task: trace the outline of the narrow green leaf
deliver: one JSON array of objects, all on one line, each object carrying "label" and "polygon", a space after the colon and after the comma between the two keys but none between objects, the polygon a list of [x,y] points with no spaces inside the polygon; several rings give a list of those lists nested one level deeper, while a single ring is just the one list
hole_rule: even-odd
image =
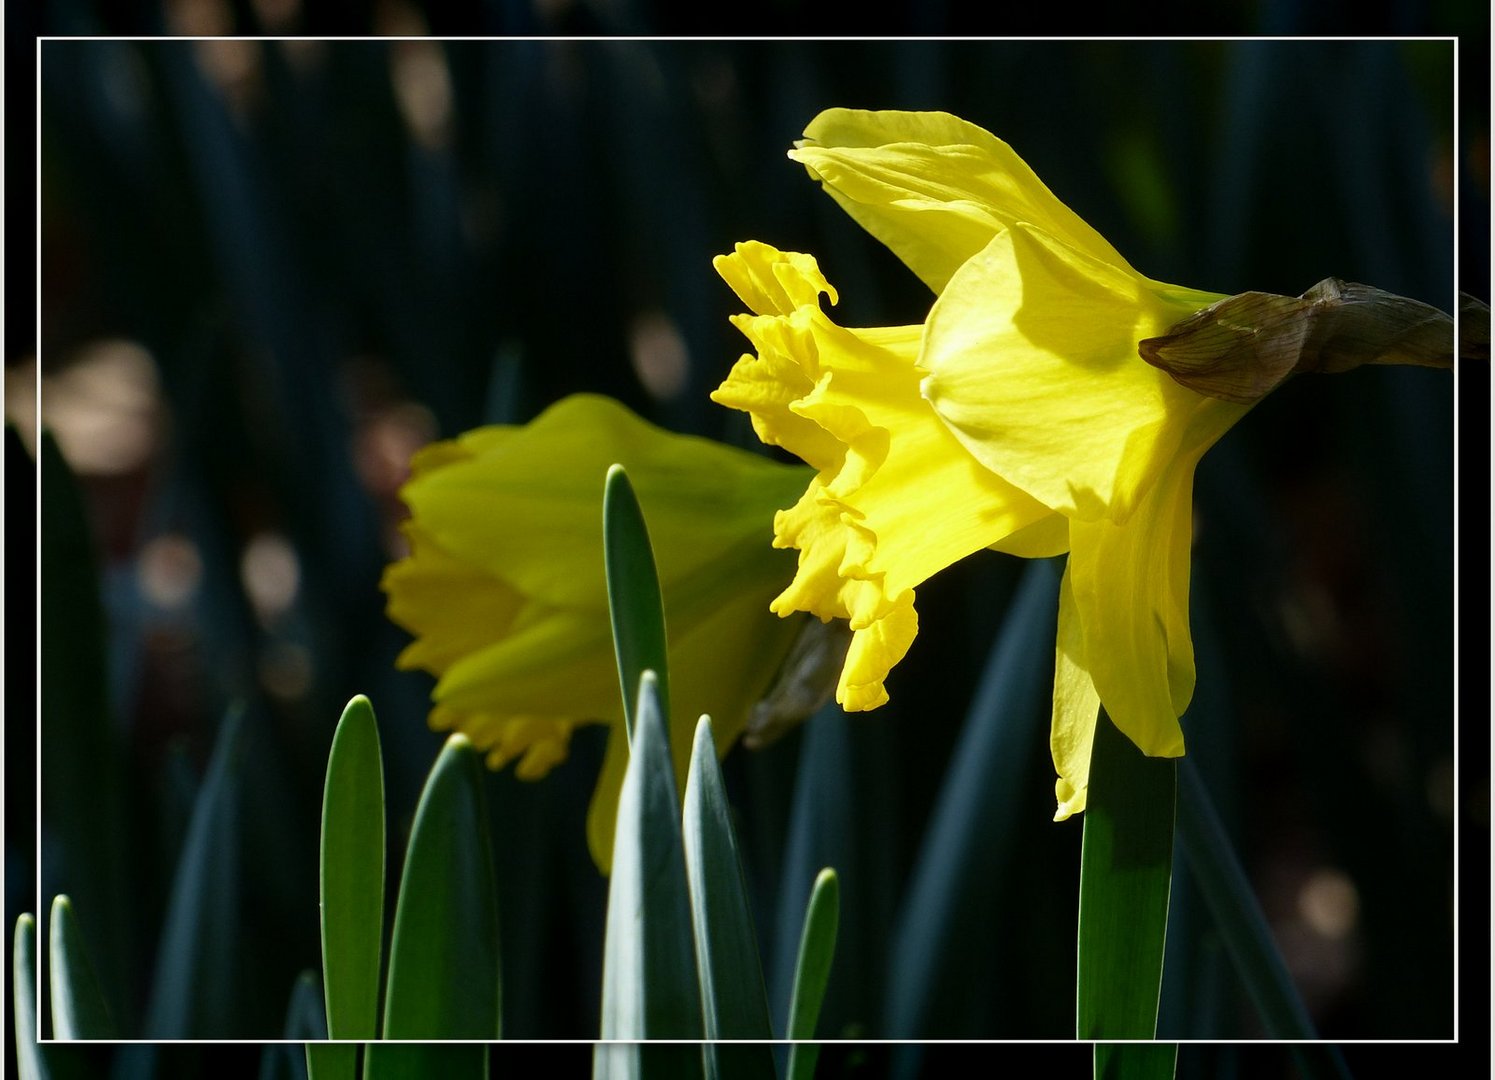
[{"label": "narrow green leaf", "polygon": [[116,1037],[116,1029],[68,897],[61,894],[54,899],[50,915],[50,986],[54,1037],[61,1040],[82,1039],[110,1039]]},{"label": "narrow green leaf", "polygon": [[664,613],[657,571],[647,529],[637,498],[622,466],[615,464],[607,472],[603,504],[604,555],[610,613],[627,729],[631,738],[636,719],[635,690],[645,669],[654,672],[658,682],[658,697],[663,714],[665,731],[669,731],[669,684]]},{"label": "narrow green leaf", "polygon": [[886,980],[886,1035],[899,1039],[940,1038],[959,1033],[960,1015],[976,967],[989,969],[994,957],[960,927],[978,927],[992,919],[1021,868],[1009,866],[1025,778],[1046,727],[1034,722],[1049,701],[1060,573],[1050,561],[1031,561],[1006,611],[929,819],[894,932],[889,968],[897,977]]},{"label": "narrow green leaf", "polygon": [[1102,713],[1096,727],[1082,843],[1077,974],[1077,1036],[1082,1039],[1151,1039],[1155,1036],[1170,889],[1176,777],[1175,760],[1145,757]]},{"label": "narrow green leaf", "polygon": [[378,1012],[385,864],[385,810],[380,740],[372,705],[360,694],[349,701],[336,728],[328,758],[321,823],[320,862],[322,968],[327,1032],[335,1039],[372,1039],[378,1036]]},{"label": "narrow green leaf", "polygon": [[233,1035],[236,944],[238,940],[238,833],[237,812],[242,709],[236,706],[226,714],[194,807],[176,871],[157,956],[154,981],[144,1027],[145,1038],[158,1041]]},{"label": "narrow green leaf", "polygon": [[1181,848],[1238,974],[1272,1039],[1313,1040],[1318,1037],[1306,1008],[1298,994],[1193,760],[1185,757],[1181,768],[1178,829]]},{"label": "narrow green leaf", "polygon": [[1096,1043],[1093,1048],[1094,1080],[1170,1080],[1174,1077],[1178,1046],[1171,1043]]},{"label": "narrow green leaf", "polygon": [[356,1043],[324,1043],[308,1042],[305,1046],[306,1067],[309,1080],[352,1080],[357,1074],[357,1055],[360,1045]]},{"label": "narrow green leaf", "polygon": [[707,1044],[713,1076],[775,1076],[772,1055],[766,1043],[772,1037],[767,998],[740,855],[708,717],[702,716],[697,724],[685,794],[682,831],[695,937],[705,1039],[761,1040],[761,1045],[721,1048]]},{"label": "narrow green leaf", "polygon": [[405,1043],[401,1044],[371,1043],[365,1049],[364,1080],[488,1080],[488,1046],[480,1044],[449,1043],[427,1044]]},{"label": "narrow green leaf", "polygon": [[812,1080],[819,1049],[818,1043],[800,1041],[813,1039],[833,960],[839,919],[839,885],[835,872],[827,867],[817,876],[806,911],[794,981],[785,1038],[794,1041],[789,1054],[787,1073],[788,1080]]},{"label": "narrow green leaf", "polygon": [[[640,677],[636,727],[620,795],[606,923],[600,1033],[603,1039],[700,1039],[702,1035],[701,1003],[677,795],[657,681],[648,670]],[[637,1054],[603,1054],[595,1061],[607,1076],[641,1076],[642,1060]]]},{"label": "narrow green leaf", "polygon": [[500,979],[497,902],[487,813],[484,805],[482,768],[477,751],[463,734],[449,737],[428,777],[414,818],[395,914],[384,1015],[385,1039],[491,1039],[500,1034]]},{"label": "narrow green leaf", "polygon": [[13,949],[13,1009],[17,1070],[20,1080],[46,1080],[49,1074],[38,1041],[36,979],[37,964],[35,919],[29,914],[23,914],[17,919]]}]

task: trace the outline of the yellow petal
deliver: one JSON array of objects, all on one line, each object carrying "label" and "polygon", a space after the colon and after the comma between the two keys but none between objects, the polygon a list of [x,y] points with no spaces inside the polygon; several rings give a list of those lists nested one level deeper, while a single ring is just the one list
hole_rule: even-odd
[{"label": "yellow petal", "polygon": [[490,768],[500,769],[516,758],[521,759],[515,773],[522,779],[539,779],[567,757],[570,736],[577,722],[551,716],[517,716],[489,711],[464,712],[439,703],[430,713],[429,726],[435,731],[461,731],[478,747],[485,750],[485,761]]},{"label": "yellow petal", "polygon": [[1192,502],[1191,491],[1195,464],[1205,448],[1197,447],[1170,465],[1125,526],[1106,521],[1072,523],[1068,574],[1083,634],[1087,669],[1112,721],[1147,755],[1175,757],[1185,752],[1179,720],[1193,693],[1195,672],[1188,617]]},{"label": "yellow petal", "polygon": [[903,658],[917,633],[917,614],[914,608],[914,594],[910,590],[873,619],[853,623],[854,633],[836,690],[836,700],[847,712],[868,711],[884,704],[890,699],[883,683],[891,669]]},{"label": "yellow petal", "polygon": [[966,449],[986,466],[1048,506],[1074,518],[1124,521],[1179,448],[1183,434],[1197,411],[1218,413],[1221,432],[1245,410],[1189,391],[1139,358],[1136,342],[1187,315],[1202,294],[1161,293],[1154,283],[1063,244],[1036,229],[1021,225],[1000,234],[956,274],[930,313],[920,363],[930,371],[923,392]]},{"label": "yellow petal", "polygon": [[1030,223],[1094,258],[1123,268],[1127,264],[1107,241],[1054,196],[1024,161],[1005,143],[979,127],[945,113],[831,109],[817,116],[789,156],[801,162],[851,217],[892,251],[938,294],[964,262],[982,250],[994,235],[1020,221]]},{"label": "yellow petal", "polygon": [[[386,568],[380,586],[389,595],[388,616],[416,636],[414,641],[401,652],[396,665],[403,669],[423,669],[439,674],[461,657],[479,649],[507,631],[524,603],[523,596],[505,583],[446,553],[427,531],[411,520],[402,527],[411,547],[411,556]],[[453,611],[461,611],[462,618],[452,618]]]},{"label": "yellow petal", "polygon": [[753,312],[766,315],[789,315],[802,306],[817,304],[819,293],[825,293],[833,305],[838,301],[836,291],[823,276],[814,257],[803,253],[784,252],[756,240],[735,244],[734,254],[715,256],[712,267]]},{"label": "yellow petal", "polygon": [[417,476],[401,491],[415,518],[451,555],[511,584],[522,593],[558,606],[606,610],[600,522],[601,492],[607,468],[616,461],[627,468],[654,538],[656,559],[663,576],[686,576],[709,564],[753,529],[764,529],[763,507],[789,505],[804,484],[800,471],[708,440],[667,434],[608,398],[577,394],[558,403],[485,453]]},{"label": "yellow petal", "polygon": [[[792,406],[797,414],[813,419],[845,445],[845,461],[826,491],[868,536],[866,547],[841,567],[842,573],[882,578],[885,591],[893,598],[969,554],[1025,527],[1050,511],[968,454],[919,395],[918,327],[869,331],[845,330],[822,318],[818,322],[815,339],[824,375],[815,388]],[[877,543],[879,537],[896,537],[896,544]]]},{"label": "yellow petal", "polygon": [[411,477],[416,478],[457,462],[468,461],[497,449],[516,433],[519,429],[510,426],[490,425],[468,431],[454,439],[433,442],[416,451],[410,462]]},{"label": "yellow petal", "polygon": [[750,413],[755,432],[765,444],[780,446],[817,469],[835,469],[843,453],[837,440],[814,422],[794,413],[793,403],[811,391],[819,374],[809,312],[788,316],[735,316],[731,322],[749,339],[758,355],[743,355],[711,398],[719,404]]},{"label": "yellow petal", "polygon": [[468,714],[497,709],[512,715],[556,715],[589,720],[621,718],[622,712],[604,597],[602,612],[532,604],[507,633],[494,635],[489,643],[452,663],[438,681],[433,696],[436,702]]},{"label": "yellow petal", "polygon": [[1069,520],[1060,513],[1050,513],[1029,525],[990,545],[991,549],[1024,558],[1045,558],[1063,554],[1069,550]]},{"label": "yellow petal", "polygon": [[1056,783],[1057,809],[1053,820],[1060,821],[1085,809],[1088,789],[1088,777],[1095,729],[1101,700],[1089,675],[1085,642],[1072,588],[1071,569],[1067,566],[1061,581],[1057,637],[1051,733],[1051,753],[1058,776]]},{"label": "yellow petal", "polygon": [[741,565],[724,564],[723,577],[733,588],[712,590],[705,582],[688,587],[686,597],[666,609],[666,619],[690,624],[690,634],[670,634],[671,747],[682,792],[697,720],[705,713],[713,717],[713,737],[722,756],[744,731],[751,708],[766,694],[798,631],[798,620],[779,619],[768,611],[769,600],[780,583],[792,574],[792,560],[786,552],[767,552],[778,571],[772,580],[746,586]]}]

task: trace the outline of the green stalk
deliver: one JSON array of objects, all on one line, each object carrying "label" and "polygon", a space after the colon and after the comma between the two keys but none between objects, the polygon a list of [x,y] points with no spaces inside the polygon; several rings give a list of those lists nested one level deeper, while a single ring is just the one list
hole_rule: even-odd
[{"label": "green stalk", "polygon": [[1101,712],[1095,732],[1084,826],[1079,907],[1077,985],[1077,1037],[1108,1041],[1155,1038],[1171,882],[1172,845],[1175,811],[1176,764],[1172,759],[1148,758]]}]

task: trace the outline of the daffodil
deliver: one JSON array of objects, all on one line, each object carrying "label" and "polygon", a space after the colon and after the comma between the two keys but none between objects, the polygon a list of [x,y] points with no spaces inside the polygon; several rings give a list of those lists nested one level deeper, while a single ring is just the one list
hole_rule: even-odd
[{"label": "daffodil", "polygon": [[817,472],[797,504],[775,520],[775,544],[799,549],[799,572],[772,609],[848,620],[855,636],[837,690],[846,709],[872,709],[887,699],[883,681],[915,636],[914,587],[944,567],[985,547],[1030,557],[1070,553],[1061,585],[1051,737],[1059,820],[1083,808],[1099,706],[1147,755],[1178,756],[1185,749],[1179,719],[1194,692],[1194,665],[1188,621],[1192,478],[1199,458],[1249,407],[1189,390],[1139,355],[1138,346],[1225,297],[1157,282],[1138,273],[1104,239],[1055,197],[1010,147],[987,132],[948,114],[834,110],[819,115],[790,153],[855,220],[890,248],[938,295],[923,326],[851,330],[834,324],[819,302],[838,298],[812,257],[748,242],[715,262],[719,272],[752,312],[733,319],[753,346],[713,396],[721,404],[748,411],[759,436],[802,457]]},{"label": "daffodil", "polygon": [[588,844],[599,867],[607,868],[627,745],[608,614],[602,542],[602,496],[606,471],[615,461],[626,467],[646,517],[660,575],[671,661],[672,743],[678,775],[684,775],[695,719],[711,714],[718,746],[724,753],[744,728],[751,706],[763,696],[798,628],[767,614],[766,603],[792,574],[792,558],[771,548],[768,525],[775,509],[791,503],[806,481],[807,471],[703,439],[664,432],[607,398],[578,394],[554,405],[526,426],[488,426],[422,449],[412,461],[412,477],[400,493],[413,514],[404,526],[411,554],[385,570],[389,617],[416,636],[397,663],[437,675],[429,726],[466,733],[495,769],[515,760],[518,776],[535,780],[564,759],[575,727],[590,722],[610,724],[611,734],[588,816]]}]

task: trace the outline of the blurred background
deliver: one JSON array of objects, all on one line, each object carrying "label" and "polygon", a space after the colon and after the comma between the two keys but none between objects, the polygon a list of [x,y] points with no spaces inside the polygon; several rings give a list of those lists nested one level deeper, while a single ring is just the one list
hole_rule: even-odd
[{"label": "blurred background", "polygon": [[[814,253],[843,298],[835,316],[846,326],[922,322],[932,296],[784,155],[816,112],[828,106],[950,110],[1006,139],[1062,199],[1149,276],[1202,289],[1298,293],[1332,275],[1452,309],[1455,209],[1463,216],[1465,280],[1488,282],[1488,109],[1454,120],[1453,47],[1449,42],[183,41],[47,41],[40,47],[40,345],[6,339],[7,480],[14,496],[34,484],[38,408],[60,454],[41,476],[40,858],[31,808],[30,674],[8,663],[6,920],[69,893],[125,1035],[149,1037],[162,986],[190,975],[198,1001],[184,1037],[277,1038],[297,973],[318,968],[317,834],[327,747],[342,705],[357,692],[374,701],[384,745],[394,882],[420,784],[441,742],[424,724],[431,679],[392,667],[407,637],[382,616],[381,568],[401,555],[399,488],[412,450],[486,422],[522,422],[573,390],[607,392],[663,426],[759,449],[745,418],[706,399],[744,347],[726,320],[739,306],[709,262],[743,238]],[[1200,689],[1184,726],[1318,1030],[1328,1039],[1452,1036],[1454,823],[1488,849],[1488,775],[1456,778],[1454,763],[1454,381],[1446,372],[1389,368],[1294,380],[1263,402],[1205,458],[1197,480],[1194,618]],[[920,587],[920,637],[889,683],[890,705],[852,718],[830,709],[767,750],[727,757],[775,1020],[782,1024],[800,913],[815,869],[832,864],[842,874],[842,933],[820,1031],[828,1037],[1068,1038],[1071,1034],[1080,820],[1054,825],[1045,671],[1035,671],[1029,724],[1004,734],[1002,772],[977,792],[959,767],[980,745],[981,677],[1023,565],[989,552]],[[537,785],[489,775],[503,928],[505,1036],[583,1039],[596,1033],[605,884],[587,858],[583,828],[603,731],[582,729],[567,762]],[[1160,1037],[1252,1039],[1260,1030],[1182,863],[1176,872]],[[223,717],[236,708],[244,722],[210,887],[212,965],[182,953],[163,932],[189,817]],[[169,4],[162,28],[194,34],[305,29],[296,0]],[[371,32],[421,35],[433,27],[421,5],[379,3]],[[59,32],[106,30],[83,6],[56,6]],[[1461,373],[1462,394],[1485,400],[1487,373]],[[6,535],[28,536],[23,499]]]}]

